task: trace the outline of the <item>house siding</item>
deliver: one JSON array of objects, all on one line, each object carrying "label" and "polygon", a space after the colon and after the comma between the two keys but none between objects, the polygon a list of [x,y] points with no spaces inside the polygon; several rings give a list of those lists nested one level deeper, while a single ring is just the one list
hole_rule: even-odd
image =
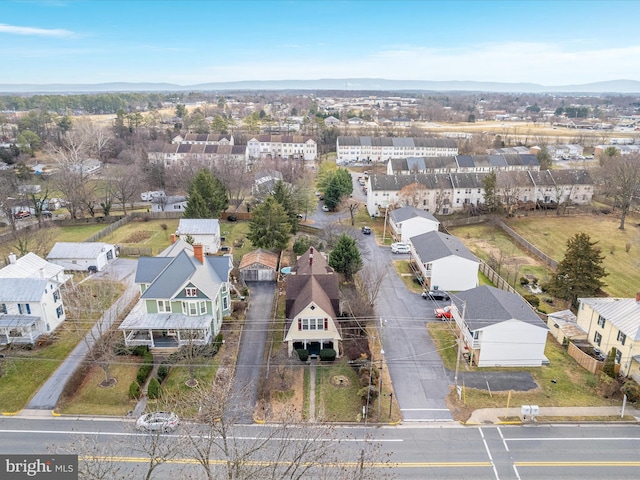
[{"label": "house siding", "polygon": [[[544,352],[548,330],[517,320],[511,320],[483,328],[479,333],[480,352],[477,361],[479,367],[509,366],[510,367],[525,366],[539,367],[545,359]],[[514,342],[514,338],[526,339],[526,341]]]}]

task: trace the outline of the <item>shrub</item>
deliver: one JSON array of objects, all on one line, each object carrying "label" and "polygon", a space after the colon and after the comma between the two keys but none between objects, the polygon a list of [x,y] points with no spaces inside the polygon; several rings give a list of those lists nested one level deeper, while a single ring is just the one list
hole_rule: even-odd
[{"label": "shrub", "polygon": [[227,220],[230,222],[236,222],[237,220],[237,216],[233,215],[228,215]]},{"label": "shrub", "polygon": [[169,373],[170,369],[171,368],[167,365],[163,365],[165,364],[159,366],[157,373],[157,375],[159,383],[161,383],[165,380]]},{"label": "shrub", "polygon": [[520,277],[520,284],[524,286],[529,284],[529,280],[526,277],[522,276],[524,277]]},{"label": "shrub", "polygon": [[299,236],[295,241],[293,245],[293,250],[296,255],[301,255],[306,252],[311,245],[309,237],[305,236]]},{"label": "shrub", "polygon": [[304,349],[297,349],[296,352],[300,360],[304,362],[308,360],[309,355],[308,350]]},{"label": "shrub", "polygon": [[531,305],[535,308],[539,307],[540,302],[539,298],[535,295],[531,294],[527,294],[522,297]]},{"label": "shrub", "polygon": [[637,402],[640,398],[640,385],[632,380],[630,380],[625,382],[621,389],[622,393],[626,395],[628,400],[633,403]]},{"label": "shrub", "polygon": [[214,339],[213,344],[213,355],[214,355],[218,352],[221,347],[223,343],[223,337],[222,333],[218,333]]},{"label": "shrub", "polygon": [[327,349],[322,349],[319,354],[320,358],[320,360],[325,361],[334,361],[336,357],[337,354],[335,350],[331,348]]},{"label": "shrub", "polygon": [[136,356],[143,357],[147,353],[149,353],[149,350],[147,346],[137,346],[132,350],[132,354]]},{"label": "shrub", "polygon": [[147,352],[143,357],[143,363],[138,370],[136,377],[137,382],[141,385],[143,385],[153,369],[153,356]]},{"label": "shrub", "polygon": [[609,352],[606,358],[604,363],[602,372],[607,375],[611,378],[616,379],[615,366],[615,361],[616,351],[613,347]]},{"label": "shrub", "polygon": [[141,394],[141,392],[140,385],[136,382],[135,381],[130,384],[129,389],[129,397],[133,399],[139,399]]},{"label": "shrub", "polygon": [[147,387],[147,394],[148,398],[152,399],[156,399],[159,397],[160,391],[160,384],[155,378],[151,378]]}]

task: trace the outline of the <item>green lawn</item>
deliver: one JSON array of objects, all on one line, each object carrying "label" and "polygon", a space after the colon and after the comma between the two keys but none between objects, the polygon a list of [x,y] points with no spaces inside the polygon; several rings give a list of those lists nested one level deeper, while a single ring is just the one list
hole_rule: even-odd
[{"label": "green lawn", "polygon": [[[337,421],[354,422],[362,408],[362,401],[357,393],[360,388],[356,371],[348,364],[346,357],[334,362],[318,365],[316,372],[316,418],[332,422]],[[344,376],[349,381],[339,384],[331,379],[336,376]]]},{"label": "green lawn", "polygon": [[135,381],[138,365],[129,363],[134,363],[133,359],[127,357],[117,357],[121,360],[127,358],[127,364],[114,363],[110,370],[110,377],[116,378],[117,382],[113,387],[103,388],[98,384],[104,380],[104,371],[99,367],[94,367],[85,378],[83,383],[72,399],[66,402],[59,411],[63,414],[92,415],[103,415],[122,416],[135,407],[136,401],[129,398],[128,393],[131,382]]}]

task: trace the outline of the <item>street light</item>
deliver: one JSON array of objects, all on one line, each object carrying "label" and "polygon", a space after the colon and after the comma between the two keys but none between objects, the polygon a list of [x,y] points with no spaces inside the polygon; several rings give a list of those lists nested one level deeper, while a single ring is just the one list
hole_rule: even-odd
[{"label": "street light", "polygon": [[383,365],[384,351],[382,348],[380,351],[380,364],[379,379],[378,406],[378,422],[380,419],[381,413],[381,409],[382,387],[382,373]]}]

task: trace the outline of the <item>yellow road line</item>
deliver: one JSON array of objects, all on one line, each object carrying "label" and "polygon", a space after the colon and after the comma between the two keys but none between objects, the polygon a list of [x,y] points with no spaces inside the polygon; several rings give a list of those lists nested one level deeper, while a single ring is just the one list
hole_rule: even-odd
[{"label": "yellow road line", "polygon": [[640,467],[640,461],[553,461],[555,462],[547,461],[541,461],[539,462],[514,462],[514,466],[519,467],[580,467]]}]

